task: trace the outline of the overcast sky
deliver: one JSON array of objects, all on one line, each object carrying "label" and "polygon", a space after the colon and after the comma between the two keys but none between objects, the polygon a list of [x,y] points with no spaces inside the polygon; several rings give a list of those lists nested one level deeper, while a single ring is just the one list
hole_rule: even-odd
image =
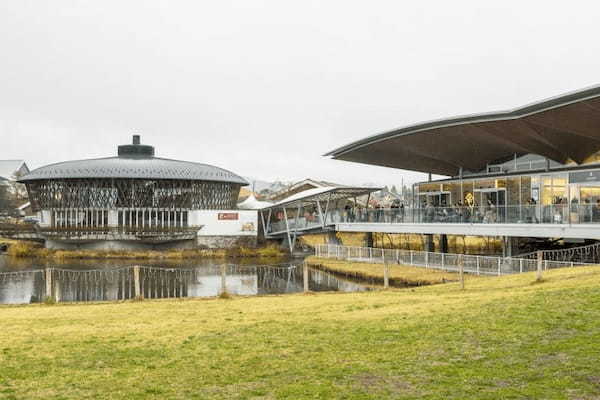
[{"label": "overcast sky", "polygon": [[154,145],[158,156],[215,164],[241,174],[267,180],[311,177],[351,184],[395,184],[424,179],[424,174],[336,161],[321,156],[330,149],[370,135],[420,121],[456,115],[510,108],[577,89],[600,83],[600,4],[596,1],[353,1],[349,0],[129,1],[47,1],[0,0],[0,159],[25,159],[32,168],[63,160],[113,156],[117,145],[129,142],[132,133],[142,134],[142,142]]}]

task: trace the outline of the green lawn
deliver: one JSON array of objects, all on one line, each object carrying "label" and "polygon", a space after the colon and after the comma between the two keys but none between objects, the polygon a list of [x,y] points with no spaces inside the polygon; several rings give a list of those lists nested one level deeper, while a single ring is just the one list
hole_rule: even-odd
[{"label": "green lawn", "polygon": [[481,399],[600,399],[600,268],[591,267],[548,272],[543,283],[534,284],[534,274],[467,281],[467,289],[461,292],[456,283],[367,293],[302,295],[206,300],[157,301],[74,305],[0,307],[0,398],[77,398],[236,399],[309,398],[378,399],[382,398]]}]

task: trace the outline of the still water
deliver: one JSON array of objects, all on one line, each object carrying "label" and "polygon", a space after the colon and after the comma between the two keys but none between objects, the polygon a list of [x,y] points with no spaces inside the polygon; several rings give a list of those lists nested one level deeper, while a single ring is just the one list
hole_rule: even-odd
[{"label": "still water", "polygon": [[[229,294],[245,296],[302,292],[304,274],[301,258],[278,264],[267,264],[245,259],[242,263],[226,263],[222,260],[209,259],[180,261],[114,260],[72,261],[48,264],[40,261],[15,259],[0,255],[0,304],[21,304],[41,302],[50,294],[59,302],[82,301],[103,301],[133,299],[136,295],[136,290],[145,298],[215,297],[224,290]],[[368,286],[349,281],[319,270],[308,268],[309,290],[314,291],[343,291],[348,292],[369,290]],[[139,266],[137,284],[134,264]]]}]

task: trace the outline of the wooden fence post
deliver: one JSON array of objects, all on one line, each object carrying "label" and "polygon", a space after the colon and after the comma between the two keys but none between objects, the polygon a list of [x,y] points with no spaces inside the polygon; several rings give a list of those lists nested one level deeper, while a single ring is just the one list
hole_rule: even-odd
[{"label": "wooden fence post", "polygon": [[537,266],[536,281],[540,281],[542,280],[543,260],[543,253],[542,251],[538,251],[537,254]]},{"label": "wooden fence post", "polygon": [[140,298],[141,294],[140,285],[140,267],[136,265],[136,266],[133,267],[134,281],[134,292],[135,298]]},{"label": "wooden fence post", "polygon": [[309,279],[308,272],[309,274],[308,267],[308,266],[306,262],[304,262],[303,267],[303,287],[304,293],[310,292],[309,291]]},{"label": "wooden fence post", "polygon": [[389,287],[389,266],[388,264],[384,262],[383,266],[384,282],[384,289],[390,288]]},{"label": "wooden fence post", "polygon": [[220,266],[221,278],[221,294],[223,294],[227,292],[226,279],[227,264],[223,264]]},{"label": "wooden fence post", "polygon": [[45,282],[46,298],[49,299],[53,299],[52,284],[52,269],[48,267],[46,268],[45,269]]},{"label": "wooden fence post", "polygon": [[464,260],[463,255],[459,255],[459,272],[460,286],[461,290],[464,290],[465,289],[464,280]]}]

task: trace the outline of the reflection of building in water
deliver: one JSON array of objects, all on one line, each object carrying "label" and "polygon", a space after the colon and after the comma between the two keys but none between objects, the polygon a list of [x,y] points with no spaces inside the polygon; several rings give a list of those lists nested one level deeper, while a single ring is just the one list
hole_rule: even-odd
[{"label": "reflection of building in water", "polygon": [[41,301],[43,288],[42,284],[43,274],[41,271],[24,271],[13,273],[4,273],[0,274],[0,304],[24,304]]},{"label": "reflection of building in water", "polygon": [[302,268],[292,268],[264,267],[257,269],[257,274],[259,285],[259,294],[274,294],[298,292],[302,291]]},{"label": "reflection of building in water", "polygon": [[[131,299],[135,297],[134,267],[99,270],[85,270],[51,269],[52,295],[58,302],[87,301],[113,301]],[[139,267],[139,280],[141,295],[146,299],[189,297],[213,297],[221,294],[223,274],[220,266],[207,266],[198,268],[173,268]],[[226,289],[229,294],[244,296],[301,292],[303,288],[303,268],[298,267],[240,266],[228,266],[225,271]],[[0,274],[0,304],[17,304],[35,302],[41,302],[45,297],[46,283],[44,270]],[[309,269],[309,288],[314,291],[354,291],[365,290],[361,285],[339,279],[331,274],[317,270]]]},{"label": "reflection of building in water", "polygon": [[[198,270],[193,279],[189,284],[188,291],[188,297],[211,297],[218,296],[221,292],[222,279],[219,268],[214,268]],[[259,293],[259,288],[257,276],[255,269],[237,269],[234,267],[228,267],[226,272],[226,289],[229,294],[238,295],[255,295]]]},{"label": "reflection of building in water", "polygon": [[316,269],[309,269],[310,282],[312,283],[311,290],[320,291],[333,290],[337,291],[350,292],[363,291],[368,290],[363,285],[339,278],[334,275],[333,274]]}]

